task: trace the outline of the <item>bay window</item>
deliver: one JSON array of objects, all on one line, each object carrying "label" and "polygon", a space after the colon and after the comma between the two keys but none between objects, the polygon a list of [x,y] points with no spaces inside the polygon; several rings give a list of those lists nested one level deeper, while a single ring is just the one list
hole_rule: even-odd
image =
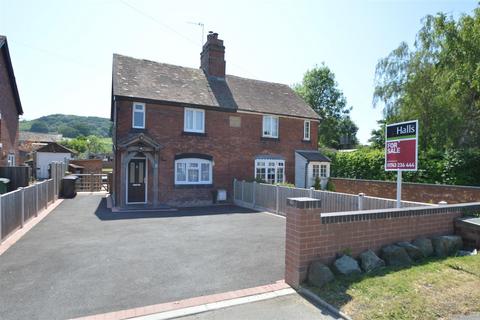
[{"label": "bay window", "polygon": [[255,175],[256,179],[272,184],[277,183],[283,183],[285,180],[285,160],[261,159],[256,159],[255,162]]},{"label": "bay window", "polygon": [[191,158],[186,158],[182,159],[175,160],[175,184],[212,184],[212,161],[203,159]]}]

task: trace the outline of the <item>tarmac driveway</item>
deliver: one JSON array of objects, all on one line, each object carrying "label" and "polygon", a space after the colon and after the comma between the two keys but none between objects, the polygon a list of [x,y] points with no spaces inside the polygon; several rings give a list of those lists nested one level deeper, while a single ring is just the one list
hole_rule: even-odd
[{"label": "tarmac driveway", "polygon": [[284,275],[284,251],[285,219],[265,213],[258,213],[232,206],[226,206],[159,213],[137,212],[132,214],[112,213],[105,207],[105,200],[99,195],[79,195],[74,199],[65,201],[0,257],[0,319],[63,319],[107,312],[269,284],[282,279]]}]

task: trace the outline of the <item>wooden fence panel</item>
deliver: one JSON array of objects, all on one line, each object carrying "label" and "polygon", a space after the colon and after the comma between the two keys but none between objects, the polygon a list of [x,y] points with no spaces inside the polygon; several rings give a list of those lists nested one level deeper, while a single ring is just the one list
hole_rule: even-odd
[{"label": "wooden fence panel", "polygon": [[24,166],[19,166],[15,167],[0,167],[0,177],[5,178],[9,178],[10,182],[8,186],[8,192],[13,191],[21,187],[25,187],[29,185],[30,180],[31,176],[31,168]]}]

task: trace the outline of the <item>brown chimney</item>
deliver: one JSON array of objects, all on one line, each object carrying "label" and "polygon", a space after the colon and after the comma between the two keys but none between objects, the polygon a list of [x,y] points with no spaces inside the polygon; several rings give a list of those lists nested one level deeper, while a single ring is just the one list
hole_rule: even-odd
[{"label": "brown chimney", "polygon": [[201,54],[201,68],[207,76],[213,76],[223,78],[225,77],[225,70],[226,64],[224,56],[225,56],[225,48],[223,45],[223,40],[218,39],[218,34],[211,31],[207,36],[207,40],[203,47]]}]

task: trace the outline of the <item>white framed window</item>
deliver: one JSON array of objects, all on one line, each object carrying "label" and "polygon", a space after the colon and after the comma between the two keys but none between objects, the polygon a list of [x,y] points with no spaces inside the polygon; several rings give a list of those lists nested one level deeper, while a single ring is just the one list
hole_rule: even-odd
[{"label": "white framed window", "polygon": [[187,158],[183,159],[179,159],[175,161],[175,184],[179,185],[184,184],[212,184],[212,161],[203,159],[193,158]]},{"label": "white framed window", "polygon": [[204,133],[205,131],[205,111],[201,109],[199,109],[185,108],[184,115],[184,132]]},{"label": "white framed window", "polygon": [[132,111],[132,126],[133,128],[144,129],[145,127],[145,104],[143,103],[134,102],[133,104]]},{"label": "white framed window", "polygon": [[269,115],[265,115],[263,116],[262,135],[263,137],[276,138],[278,138],[279,120],[280,119],[276,116]]},{"label": "white framed window", "polygon": [[16,165],[16,161],[15,154],[11,153],[9,153],[7,157],[7,165],[10,166],[14,166]]},{"label": "white framed window", "polygon": [[312,167],[312,175],[314,180],[318,177],[320,177],[320,165],[318,164],[313,164]]},{"label": "white framed window", "polygon": [[283,183],[285,180],[285,160],[260,159],[256,159],[255,162],[255,175],[256,179],[264,181],[271,184],[278,183]]},{"label": "white framed window", "polygon": [[321,164],[320,167],[320,177],[325,178],[327,177],[327,165],[323,164]]},{"label": "white framed window", "polygon": [[310,139],[311,134],[310,125],[310,121],[306,120],[304,122],[304,140],[309,141]]}]

